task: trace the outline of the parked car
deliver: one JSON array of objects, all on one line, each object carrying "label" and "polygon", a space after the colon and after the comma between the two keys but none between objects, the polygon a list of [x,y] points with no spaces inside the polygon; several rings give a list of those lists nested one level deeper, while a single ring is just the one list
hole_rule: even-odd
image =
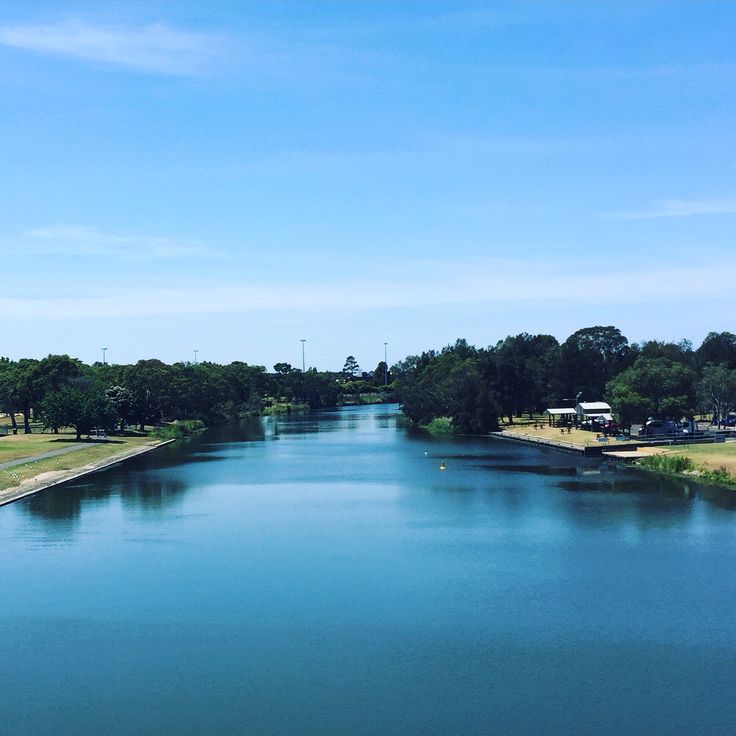
[{"label": "parked car", "polygon": [[663,419],[655,419],[653,418],[648,420],[641,428],[640,435],[647,436],[659,436],[663,435],[668,436],[675,436],[677,433],[677,425],[673,420]]}]

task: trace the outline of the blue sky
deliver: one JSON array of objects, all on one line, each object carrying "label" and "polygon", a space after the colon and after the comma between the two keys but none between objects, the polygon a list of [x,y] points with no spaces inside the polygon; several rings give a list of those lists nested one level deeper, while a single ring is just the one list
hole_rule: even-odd
[{"label": "blue sky", "polygon": [[736,329],[736,145],[736,5],[731,2],[236,2],[5,2],[0,4],[0,151],[2,155],[0,353],[15,358],[65,352],[93,362],[105,345],[113,363],[155,356],[167,361],[198,359],[300,364],[303,337],[308,365],[337,370],[352,353],[364,369],[374,369],[387,341],[390,361],[464,337],[481,346],[522,331],[551,333],[562,340],[581,326],[615,323],[630,340],[691,338],[697,346],[708,331]]}]

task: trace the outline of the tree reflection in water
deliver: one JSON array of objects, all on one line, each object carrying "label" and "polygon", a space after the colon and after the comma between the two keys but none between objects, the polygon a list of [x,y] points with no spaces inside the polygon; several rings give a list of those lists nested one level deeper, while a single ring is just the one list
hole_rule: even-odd
[{"label": "tree reflection in water", "polygon": [[111,484],[102,482],[64,485],[51,488],[36,494],[18,503],[20,507],[32,516],[48,521],[60,521],[65,523],[78,520],[85,508],[93,508],[107,502],[112,498],[119,497],[126,507],[134,507],[141,511],[159,511],[177,504],[185,495],[188,485],[178,478],[163,478],[159,479],[126,473],[126,479]]}]

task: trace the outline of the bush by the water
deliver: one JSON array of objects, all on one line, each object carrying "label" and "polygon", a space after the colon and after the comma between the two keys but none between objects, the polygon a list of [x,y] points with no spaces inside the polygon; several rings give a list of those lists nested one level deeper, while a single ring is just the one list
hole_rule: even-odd
[{"label": "bush by the water", "polygon": [[206,425],[200,420],[192,419],[190,420],[180,420],[157,428],[152,432],[153,436],[163,440],[179,439],[183,439],[203,430]]},{"label": "bush by the water", "polygon": [[452,419],[445,417],[439,417],[432,420],[426,427],[427,431],[433,434],[447,434],[455,432]]},{"label": "bush by the water", "polygon": [[693,462],[690,458],[677,455],[652,455],[641,460],[641,465],[648,468],[662,472],[676,474],[694,470],[695,467]]},{"label": "bush by the water", "polygon": [[720,468],[714,469],[703,469],[700,473],[700,477],[710,482],[722,485],[736,486],[736,477],[728,471],[725,467],[721,466]]}]

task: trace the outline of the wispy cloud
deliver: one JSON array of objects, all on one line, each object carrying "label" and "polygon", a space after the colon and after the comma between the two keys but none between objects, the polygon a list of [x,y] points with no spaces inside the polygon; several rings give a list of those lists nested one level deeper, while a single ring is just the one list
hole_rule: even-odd
[{"label": "wispy cloud", "polygon": [[81,255],[127,257],[175,258],[187,256],[212,255],[212,251],[196,241],[149,235],[126,235],[106,233],[92,227],[60,224],[51,227],[28,230],[12,242],[20,252],[49,253],[65,255]]},{"label": "wispy cloud", "polygon": [[713,215],[736,214],[736,196],[719,198],[705,199],[681,199],[659,200],[653,202],[643,209],[630,211],[623,211],[612,213],[608,216],[617,219],[627,219],[631,220]]},{"label": "wispy cloud", "polygon": [[213,35],[182,30],[158,24],[141,27],[107,27],[88,23],[78,20],[70,20],[53,24],[41,25],[10,25],[0,26],[0,44],[42,53],[96,61],[139,71],[178,75],[192,74],[200,71],[222,51],[223,39]]},{"label": "wispy cloud", "polygon": [[[710,268],[688,264],[677,267],[623,269],[596,276],[596,290],[584,292],[579,291],[579,277],[545,261],[481,260],[462,264],[455,261],[413,263],[413,269],[401,269],[407,276],[392,278],[349,278],[333,281],[315,279],[285,283],[272,279],[256,280],[249,278],[225,283],[202,280],[197,283],[167,280],[168,287],[151,290],[139,285],[126,287],[122,296],[120,288],[81,292],[78,283],[68,293],[0,295],[0,313],[12,318],[65,320],[94,313],[97,317],[124,318],[150,316],[292,313],[299,315],[380,310],[406,310],[455,305],[495,305],[502,310],[515,305],[538,305],[541,310],[558,303],[576,309],[599,305],[678,303],[685,292],[705,303],[724,297],[712,294]],[[652,283],[662,285],[653,290]]]}]

